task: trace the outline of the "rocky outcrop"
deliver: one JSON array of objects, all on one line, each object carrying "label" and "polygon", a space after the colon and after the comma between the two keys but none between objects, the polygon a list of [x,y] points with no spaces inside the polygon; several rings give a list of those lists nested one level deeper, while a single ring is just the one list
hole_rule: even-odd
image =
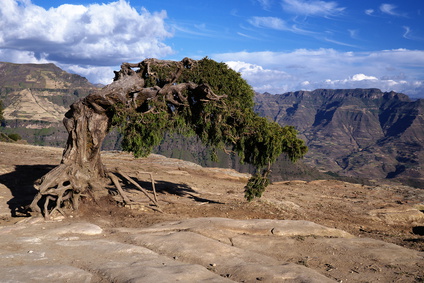
[{"label": "rocky outcrop", "polygon": [[53,64],[16,64],[0,62],[0,100],[3,102],[4,108],[5,127],[4,131],[17,133],[24,139],[33,144],[63,146],[67,137],[66,132],[62,124],[63,117],[68,110],[70,104],[90,93],[95,87],[84,78],[78,75],[68,73],[62,70]]},{"label": "rocky outcrop", "polygon": [[[249,176],[228,169],[204,168],[189,162],[152,155],[147,158],[135,159],[130,154],[119,152],[104,152],[103,159],[108,168],[118,168],[136,180],[142,187],[151,192],[151,177],[145,172],[152,172],[162,213],[149,209],[151,203],[142,192],[127,184],[123,188],[130,199],[139,202],[138,206],[117,207],[115,203],[108,200],[109,205],[103,209],[87,200],[79,213],[70,213],[66,219],[59,213],[53,216],[51,221],[35,218],[27,218],[20,208],[31,201],[35,191],[34,182],[61,161],[62,149],[18,144],[0,143],[0,273],[2,282],[123,282],[258,282],[421,282],[424,277],[422,231],[424,224],[424,191],[406,186],[382,185],[371,186],[328,180],[279,182],[270,185],[261,200],[249,202],[244,200],[243,187]],[[98,199],[101,205],[107,200]]]},{"label": "rocky outcrop", "polygon": [[[364,238],[357,238],[343,231],[326,227],[306,221],[280,220],[235,220],[223,218],[197,218],[180,221],[162,223],[146,228],[125,228],[103,229],[96,225],[84,222],[46,222],[35,219],[13,226],[0,227],[0,270],[3,280],[17,282],[43,282],[47,281],[64,282],[203,282],[332,282],[344,280],[359,282],[363,280],[374,281],[408,280],[408,276],[415,273],[423,257],[422,253],[380,241]],[[296,264],[287,262],[292,256],[305,258]]]},{"label": "rocky outcrop", "polygon": [[412,185],[424,185],[424,169],[422,165],[424,161],[424,104],[423,100],[411,101],[406,95],[393,92],[382,92],[377,89],[358,89],[338,90],[320,89],[322,90],[292,92],[279,95],[263,94],[256,94],[256,110],[260,115],[268,117],[283,125],[292,125],[296,127],[309,147],[309,152],[305,158],[305,162],[324,171],[330,171],[345,175],[368,178],[395,178]]}]

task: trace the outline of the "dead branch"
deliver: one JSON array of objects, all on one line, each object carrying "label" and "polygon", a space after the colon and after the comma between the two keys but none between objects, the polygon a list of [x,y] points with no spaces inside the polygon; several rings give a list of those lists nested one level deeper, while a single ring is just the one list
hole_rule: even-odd
[{"label": "dead branch", "polygon": [[159,208],[159,205],[156,199],[151,198],[147,191],[143,188],[136,182],[134,180],[124,173],[117,168],[116,167],[116,171],[131,183],[137,187],[139,189],[152,201],[155,206]]},{"label": "dead branch", "polygon": [[150,176],[151,181],[152,185],[152,188],[155,201],[158,202],[158,200],[155,186],[155,182],[153,176],[154,175],[150,172],[137,172],[140,174],[149,174]]},{"label": "dead branch", "polygon": [[109,172],[108,175],[110,179],[111,179],[118,191],[121,195],[125,204],[130,204],[131,202],[123,190],[116,175],[112,174],[114,173]]}]

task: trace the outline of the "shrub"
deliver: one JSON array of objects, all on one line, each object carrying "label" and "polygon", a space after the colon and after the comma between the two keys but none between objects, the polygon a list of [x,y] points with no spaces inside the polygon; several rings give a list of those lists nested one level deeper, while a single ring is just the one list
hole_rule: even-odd
[{"label": "shrub", "polygon": [[22,138],[19,134],[13,133],[11,134],[9,134],[8,137],[13,140],[16,141],[21,140]]}]

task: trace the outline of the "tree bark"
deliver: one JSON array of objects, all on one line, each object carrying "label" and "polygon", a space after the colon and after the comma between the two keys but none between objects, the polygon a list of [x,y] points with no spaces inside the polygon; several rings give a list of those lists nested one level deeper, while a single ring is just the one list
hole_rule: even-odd
[{"label": "tree bark", "polygon": [[[198,100],[218,100],[222,97],[215,95],[207,85],[198,85],[191,82],[176,84],[175,82],[183,68],[188,68],[194,61],[186,58],[179,62],[147,59],[137,64],[123,63],[119,72],[115,72],[114,82],[100,90],[95,92],[71,105],[70,110],[65,114],[64,125],[69,134],[66,147],[60,164],[41,178],[38,187],[38,192],[30,206],[31,211],[44,214],[47,218],[55,209],[61,212],[65,202],[71,203],[74,209],[78,209],[80,196],[87,194],[92,195],[92,191],[104,187],[108,179],[108,172],[101,160],[100,152],[102,143],[111,126],[113,113],[110,111],[113,105],[120,104],[134,109],[148,100],[159,98],[176,107],[190,107],[187,95],[187,91]],[[166,82],[163,86],[146,87],[144,78],[152,77],[158,80],[157,74],[151,72],[150,68],[153,63],[162,66],[175,65],[175,72],[170,74],[168,78],[161,79]],[[140,68],[134,72],[133,68]],[[44,211],[40,210],[44,206]]]},{"label": "tree bark", "polygon": [[[72,104],[69,111],[65,115],[63,122],[68,134],[68,139],[60,164],[40,179],[38,187],[38,192],[30,206],[32,212],[42,212],[46,218],[55,210],[60,209],[66,199],[70,201],[74,209],[78,209],[79,198],[89,190],[95,190],[104,187],[107,180],[107,170],[101,160],[100,152],[103,141],[111,126],[111,116],[109,112],[110,107],[119,102],[127,105],[130,100],[130,94],[141,90],[144,86],[144,80],[133,71],[127,65],[123,64],[121,71],[117,73],[116,81],[102,89]],[[44,204],[55,198],[55,204],[53,208]],[[40,210],[44,205],[44,211]]]}]

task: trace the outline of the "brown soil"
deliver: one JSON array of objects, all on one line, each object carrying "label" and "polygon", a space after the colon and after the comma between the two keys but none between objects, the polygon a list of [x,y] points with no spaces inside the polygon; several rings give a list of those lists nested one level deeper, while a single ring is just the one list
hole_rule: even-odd
[{"label": "brown soil", "polygon": [[[63,222],[79,221],[95,223],[107,231],[112,231],[117,227],[140,228],[167,221],[201,217],[222,217],[234,219],[267,219],[306,220],[329,227],[344,230],[358,237],[372,238],[420,251],[424,251],[424,238],[423,234],[424,220],[424,190],[404,186],[383,184],[371,186],[326,180],[281,182],[270,185],[262,198],[251,202],[244,200],[243,188],[247,181],[248,176],[228,169],[204,168],[189,162],[152,155],[147,158],[135,159],[130,155],[122,152],[103,152],[103,161],[110,170],[114,172],[118,169],[135,180],[152,195],[152,187],[149,172],[154,176],[159,205],[163,213],[156,211],[147,197],[118,174],[125,191],[129,198],[138,204],[124,207],[120,206],[120,195],[111,196],[106,189],[95,194],[99,197],[95,203],[89,196],[84,199],[79,211],[68,211],[69,215]],[[0,143],[0,226],[11,225],[27,218],[24,207],[30,203],[35,193],[34,182],[50,170],[60,162],[62,149],[49,147],[41,147],[18,144]],[[360,250],[348,255],[350,262],[344,257],[334,257],[334,253],[344,253],[344,247],[334,247],[332,256],[328,257],[328,251],[313,243],[312,239],[300,238],[298,242],[291,240],[290,252],[276,255],[280,260],[313,268],[329,278],[347,278],[350,271],[364,282],[368,282],[367,278],[374,269],[379,274],[376,278],[393,282],[397,280],[416,280],[408,282],[423,282],[422,264],[410,267],[393,266],[377,262],[368,264],[364,270],[360,269],[363,258]],[[314,260],[311,254],[320,254],[321,261]],[[272,239],[268,239],[269,245],[273,245]],[[114,188],[111,184],[109,188],[113,193]],[[332,266],[337,266],[337,271],[333,270]],[[14,241],[12,233],[9,240]]]},{"label": "brown soil", "polygon": [[[72,212],[72,218],[85,219],[96,224],[109,227],[144,227],[164,221],[200,217],[223,217],[235,219],[280,219],[307,220],[329,227],[341,229],[359,237],[368,237],[381,240],[417,250],[424,250],[424,238],[422,234],[424,214],[416,212],[423,209],[424,191],[400,185],[382,185],[368,186],[337,181],[319,180],[310,182],[298,181],[281,182],[270,185],[262,198],[248,203],[243,196],[243,188],[247,180],[247,176],[231,170],[201,167],[189,162],[152,155],[147,158],[135,159],[129,154],[118,152],[103,152],[103,161],[112,171],[118,168],[129,175],[148,191],[152,191],[149,175],[141,172],[153,172],[160,206],[164,213],[154,211],[147,198],[138,190],[128,184],[124,187],[130,198],[139,202],[130,208],[118,206],[114,198],[106,195],[94,203],[87,198],[78,212]],[[2,202],[8,202],[9,208],[2,208],[0,225],[17,223],[25,214],[20,212],[20,207],[30,202],[35,191],[33,184],[35,180],[39,178],[60,162],[62,149],[5,143],[0,143],[0,189]]]}]

